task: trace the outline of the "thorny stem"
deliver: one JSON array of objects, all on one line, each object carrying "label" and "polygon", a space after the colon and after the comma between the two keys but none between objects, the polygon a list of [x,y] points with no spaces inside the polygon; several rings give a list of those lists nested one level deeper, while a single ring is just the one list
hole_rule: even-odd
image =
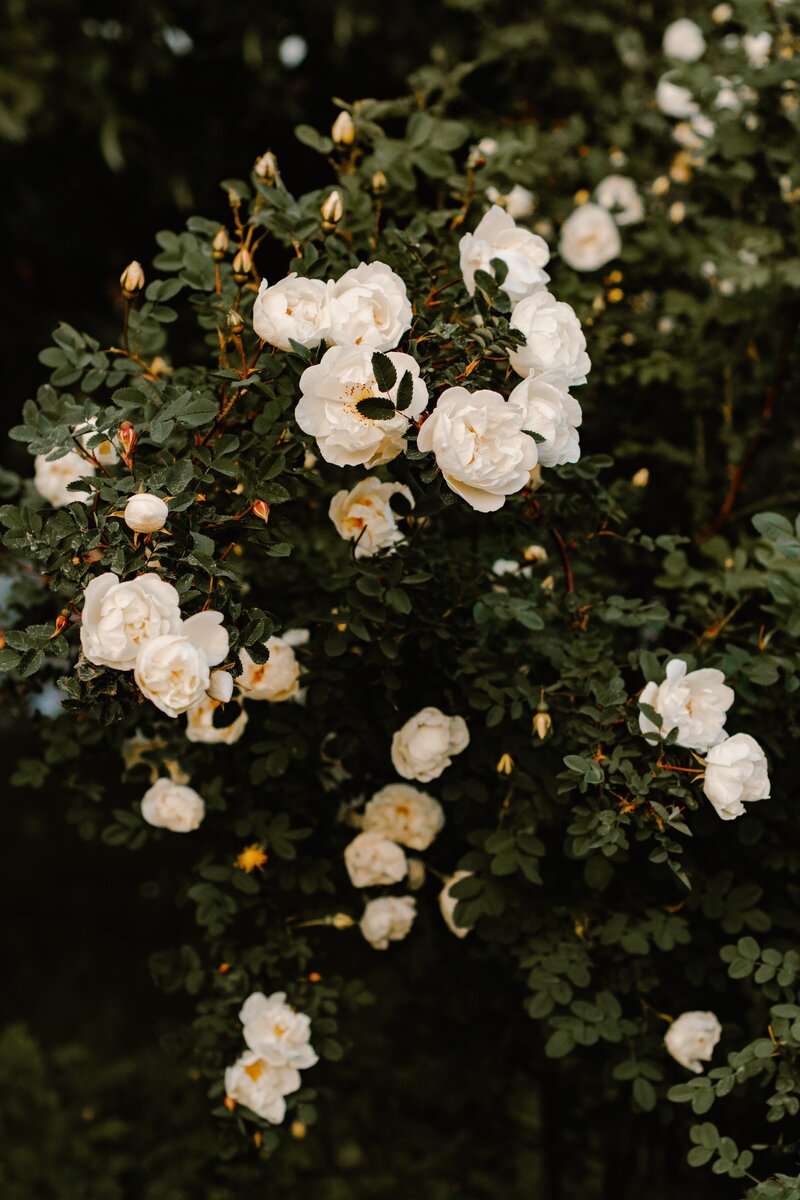
[{"label": "thorny stem", "polygon": [[567,593],[573,593],[575,589],[573,572],[566,545],[561,535],[558,530],[551,526],[550,531],[556,544],[560,554],[564,568]]}]

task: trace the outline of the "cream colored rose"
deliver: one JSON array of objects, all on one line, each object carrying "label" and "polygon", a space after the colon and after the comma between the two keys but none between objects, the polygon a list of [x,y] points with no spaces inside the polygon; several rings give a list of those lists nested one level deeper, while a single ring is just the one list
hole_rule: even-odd
[{"label": "cream colored rose", "polygon": [[468,293],[473,296],[476,290],[475,273],[479,270],[495,275],[492,260],[500,260],[506,265],[507,271],[501,287],[515,304],[548,281],[549,277],[544,269],[550,258],[548,244],[537,234],[517,226],[511,214],[494,204],[479,223],[474,232],[465,234],[459,242],[461,270]]},{"label": "cream colored rose", "polygon": [[689,89],[682,85],[676,84],[668,75],[664,75],[658,81],[655,94],[657,106],[661,112],[668,116],[679,119],[687,119],[693,117],[698,110],[698,106]]},{"label": "cream colored rose", "polygon": [[265,644],[269,652],[269,658],[265,664],[256,664],[246,650],[239,651],[243,670],[237,682],[247,699],[280,702],[297,699],[300,693],[300,667],[293,648],[298,641],[290,635],[307,634],[307,631],[294,630],[282,637],[272,635]]},{"label": "cream colored rose", "polygon": [[206,696],[187,711],[186,737],[191,742],[210,744],[219,744],[232,745],[240,740],[248,723],[248,715],[241,702],[234,706],[234,719],[216,725],[215,717],[221,713],[227,716],[227,711],[221,703],[210,696]]},{"label": "cream colored rose", "polygon": [[267,996],[257,991],[247,998],[239,1014],[239,1018],[243,1025],[243,1035],[248,1048],[272,1065],[306,1069],[318,1062],[318,1057],[310,1043],[311,1027],[310,1018],[287,1004],[285,992],[277,992]]},{"label": "cream colored rose", "polygon": [[372,419],[363,415],[357,406],[360,401],[380,395],[372,366],[373,348],[360,345],[338,345],[330,348],[319,363],[306,368],[300,378],[301,396],[295,410],[295,418],[300,429],[316,438],[320,453],[326,461],[339,466],[361,465],[371,468],[395,459],[404,449],[409,420],[419,415],[428,403],[428,392],[415,359],[405,353],[390,353],[386,355],[395,367],[397,380],[388,397],[395,402],[400,382],[406,372],[410,373],[412,381],[412,397],[409,407],[402,413],[398,411],[386,419]]},{"label": "cream colored rose", "polygon": [[249,1050],[241,1055],[237,1061],[225,1070],[224,1083],[226,1096],[249,1109],[256,1115],[273,1124],[279,1124],[284,1120],[286,1113],[285,1096],[298,1090],[301,1084],[301,1076],[296,1068],[285,1065],[273,1065]]},{"label": "cream colored rose", "polygon": [[152,572],[146,572],[129,581],[121,582],[116,574],[108,572],[91,580],[85,589],[81,623],[81,645],[85,658],[96,664],[122,670],[133,670],[140,649],[146,642],[165,635],[176,635],[181,629],[179,597],[175,588]]},{"label": "cream colored rose", "polygon": [[170,778],[162,777],[155,782],[144,795],[141,802],[141,810],[144,820],[151,825],[178,833],[186,833],[198,828],[205,816],[205,804],[202,798],[193,788],[173,782]]},{"label": "cream colored rose", "polygon": [[56,459],[49,460],[46,454],[37,455],[34,460],[34,485],[41,496],[55,507],[61,507],[75,501],[85,502],[91,498],[91,492],[89,488],[73,491],[68,491],[68,485],[86,477],[94,476],[96,470],[95,466],[80,456],[77,452],[70,451]]},{"label": "cream colored rose", "polygon": [[706,48],[706,41],[698,24],[689,18],[681,18],[672,22],[666,27],[663,37],[663,50],[666,56],[676,60],[692,64],[701,58]]},{"label": "cream colored rose", "polygon": [[419,430],[417,445],[422,452],[433,452],[446,484],[477,511],[492,512],[502,507],[507,496],[525,487],[538,460],[536,442],[524,429],[525,409],[504,399],[498,392],[481,390],[471,393],[464,387],[450,387],[442,393],[433,412]]},{"label": "cream colored rose", "polygon": [[670,1025],[665,1035],[664,1041],[667,1051],[679,1064],[696,1073],[700,1073],[704,1070],[702,1064],[711,1060],[714,1048],[720,1039],[722,1028],[714,1012],[693,1010],[681,1014]]},{"label": "cream colored rose", "polygon": [[387,264],[378,261],[362,264],[346,272],[338,281],[329,285],[330,325],[329,339],[332,344],[344,346],[357,345],[373,351],[393,351],[403,335],[411,327],[412,311],[404,282]]},{"label": "cream colored rose", "polygon": [[396,495],[403,495],[410,505],[414,508],[414,498],[409,488],[399,483],[386,483],[373,476],[368,476],[349,491],[343,490],[336,493],[330,503],[329,516],[342,539],[356,541],[355,558],[370,556],[394,546],[403,540],[403,534],[398,528],[395,513],[391,506],[391,498]]},{"label": "cream colored rose", "polygon": [[148,533],[155,532],[163,528],[168,518],[169,510],[164,500],[152,494],[146,493],[139,493],[130,497],[126,504],[123,518],[125,523],[131,530],[141,533]]},{"label": "cream colored rose", "polygon": [[519,184],[515,184],[507,194],[501,194],[496,187],[491,186],[486,189],[486,196],[494,204],[500,205],[515,220],[525,219],[533,214],[536,206],[536,201],[532,191]]},{"label": "cream colored rose", "polygon": [[211,667],[219,664],[228,653],[228,636],[221,624],[223,614],[210,610],[194,616],[183,622],[179,633],[160,636],[141,644],[134,668],[134,678],[143,695],[168,716],[176,717],[198,703],[205,695],[211,683]]},{"label": "cream colored rose", "polygon": [[399,897],[387,896],[371,900],[366,906],[359,925],[363,936],[375,950],[386,950],[392,941],[402,940],[408,935],[416,917],[416,902],[413,897],[407,896]]},{"label": "cream colored rose", "polygon": [[722,820],[730,820],[745,814],[745,803],[770,798],[770,784],[766,757],[759,743],[749,735],[740,733],[719,742],[707,752],[703,788],[705,793]]},{"label": "cream colored rose", "polygon": [[406,856],[400,846],[378,833],[370,832],[362,832],[349,843],[344,852],[345,864],[351,881],[355,887],[381,886],[396,883],[405,877],[407,870]]},{"label": "cream colored rose", "polygon": [[639,696],[640,702],[655,710],[663,718],[660,728],[643,712],[639,713],[639,723],[641,731],[649,741],[654,742],[666,736],[672,729],[678,729],[677,744],[689,749],[705,751],[723,739],[727,712],[735,698],[733,690],[724,684],[725,676],[721,671],[709,667],[687,673],[687,665],[683,660],[673,659],[667,664],[665,680],[659,685],[649,681]]},{"label": "cream colored rose", "polygon": [[587,203],[573,210],[562,226],[559,244],[559,253],[566,264],[577,271],[592,271],[598,269],[619,255],[622,246],[617,225],[607,210],[598,204]]},{"label": "cream colored rose", "polygon": [[509,319],[509,324],[524,335],[525,343],[510,352],[509,358],[512,368],[525,379],[530,373],[539,374],[553,370],[561,372],[566,378],[570,387],[585,383],[591,364],[586,348],[586,340],[579,321],[571,306],[557,299],[542,288],[515,306]]},{"label": "cream colored rose", "polygon": [[437,778],[452,764],[452,756],[463,752],[469,743],[469,733],[464,719],[459,716],[448,716],[436,707],[428,706],[409,719],[393,736],[391,750],[392,762],[399,775],[425,783]]},{"label": "cream colored rose", "polygon": [[618,225],[625,226],[641,222],[645,214],[643,201],[633,180],[624,176],[613,174],[604,178],[595,188],[595,198],[598,204],[609,211]]},{"label": "cream colored rose", "polygon": [[537,433],[544,440],[536,444],[540,464],[546,468],[579,461],[580,448],[577,430],[582,420],[582,411],[579,403],[567,390],[566,377],[555,371],[550,371],[537,376],[531,375],[516,386],[509,396],[509,403],[515,403],[525,409],[524,429]]},{"label": "cream colored rose", "polygon": [[363,818],[364,831],[374,832],[410,848],[420,851],[427,849],[444,826],[444,812],[440,803],[430,795],[408,784],[394,783],[386,786],[373,795],[365,807]]},{"label": "cream colored rose", "polygon": [[264,341],[284,351],[291,350],[290,340],[308,348],[315,348],[327,337],[330,329],[329,289],[324,281],[302,277],[293,273],[269,287],[263,279],[253,309],[253,327],[256,334]]},{"label": "cream colored rose", "polygon": [[451,932],[459,938],[465,938],[472,927],[457,925],[454,918],[455,910],[458,902],[451,892],[451,888],[463,879],[472,877],[473,872],[458,870],[447,879],[439,895],[439,906],[444,920]]}]

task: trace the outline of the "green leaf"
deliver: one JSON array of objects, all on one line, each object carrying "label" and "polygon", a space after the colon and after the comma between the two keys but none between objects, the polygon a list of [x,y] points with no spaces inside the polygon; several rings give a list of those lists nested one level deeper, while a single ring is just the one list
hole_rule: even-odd
[{"label": "green leaf", "polygon": [[402,412],[407,410],[411,403],[413,398],[413,379],[410,371],[406,370],[401,378],[397,392],[396,405],[397,409]]},{"label": "green leaf", "polygon": [[357,402],[356,406],[359,413],[364,417],[370,420],[390,420],[395,414],[395,406],[390,400],[378,397],[367,397]]},{"label": "green leaf", "polygon": [[396,369],[390,358],[385,353],[375,352],[372,356],[372,369],[380,392],[389,393],[397,381],[397,374]]}]

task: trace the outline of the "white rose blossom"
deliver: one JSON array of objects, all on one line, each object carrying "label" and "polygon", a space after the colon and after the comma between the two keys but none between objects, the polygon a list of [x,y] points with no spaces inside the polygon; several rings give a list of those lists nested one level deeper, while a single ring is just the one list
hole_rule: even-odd
[{"label": "white rose blossom", "polygon": [[566,378],[557,371],[550,371],[537,376],[531,375],[516,386],[509,396],[509,403],[516,403],[525,409],[524,429],[534,432],[543,437],[544,441],[537,443],[538,460],[543,467],[550,467],[577,462],[581,455],[577,430],[582,420],[582,411],[579,403],[568,391]]},{"label": "white rose blossom", "polygon": [[195,743],[232,745],[240,740],[248,722],[248,715],[241,702],[237,705],[238,711],[233,720],[220,725],[215,724],[214,717],[223,704],[209,696],[206,696],[186,712],[187,721],[186,732],[187,740]]},{"label": "white rose blossom", "polygon": [[361,832],[349,843],[344,852],[345,864],[353,886],[359,887],[383,886],[399,882],[407,874],[407,862],[405,854],[401,847],[389,839],[376,832]]},{"label": "white rose blossom", "polygon": [[592,271],[598,269],[619,255],[622,246],[617,224],[606,209],[597,204],[587,203],[573,210],[564,222],[560,232],[559,253],[566,264],[576,271]]},{"label": "white rose blossom", "polygon": [[444,812],[440,803],[433,797],[410,785],[402,783],[392,783],[379,790],[366,804],[363,817],[363,829],[368,832],[375,832],[400,844],[418,851],[427,849],[444,826]]},{"label": "white rose blossom", "polygon": [[569,386],[577,386],[585,383],[591,364],[586,349],[586,340],[577,316],[569,304],[558,300],[544,288],[516,304],[511,314],[509,324],[525,336],[525,343],[509,353],[511,367],[521,376],[527,377],[530,372],[538,374],[551,370],[558,370],[566,376]]},{"label": "white rose blossom", "polygon": [[51,460],[44,454],[37,455],[34,460],[34,484],[40,495],[54,507],[61,507],[76,501],[86,502],[92,497],[90,488],[70,491],[67,486],[85,477],[92,477],[96,471],[94,464],[86,460],[74,451],[68,451],[64,456]]},{"label": "white rose blossom", "polygon": [[396,515],[391,505],[391,497],[402,494],[412,509],[414,505],[413,495],[407,486],[397,483],[387,483],[374,476],[368,476],[350,490],[341,490],[334,495],[329,505],[329,516],[342,539],[356,541],[355,558],[371,556],[382,550],[390,549],[403,540],[403,535],[398,527]]},{"label": "white rose blossom", "polygon": [[687,87],[675,83],[666,75],[661,77],[657,83],[655,97],[657,106],[661,112],[667,116],[684,120],[693,117],[698,110],[698,106],[691,93]]},{"label": "white rose blossom", "polygon": [[705,752],[723,738],[727,712],[734,700],[734,691],[724,683],[725,675],[717,669],[707,668],[687,672],[687,664],[682,659],[673,659],[666,665],[666,679],[659,685],[650,681],[640,694],[639,701],[653,709],[663,718],[660,730],[642,711],[639,716],[640,730],[649,741],[657,741],[674,729],[678,729],[677,744],[689,749]]},{"label": "white rose blossom", "polygon": [[330,333],[329,287],[324,281],[302,277],[293,272],[270,287],[263,279],[253,308],[253,328],[258,337],[269,344],[285,351],[291,350],[290,340],[307,348],[316,348]]},{"label": "white rose blossom", "polygon": [[139,650],[134,669],[134,677],[141,693],[166,715],[176,717],[191,708],[203,698],[211,685],[211,667],[218,665],[227,656],[229,641],[227,632],[222,626],[222,613],[210,610],[195,615],[182,622],[180,632],[161,636],[144,641]]},{"label": "white rose blossom", "polygon": [[372,366],[373,347],[355,345],[331,346],[319,363],[306,368],[300,378],[301,396],[295,410],[295,418],[300,429],[316,438],[320,454],[328,462],[342,467],[361,465],[370,468],[389,462],[403,452],[409,420],[422,414],[428,402],[428,390],[420,375],[419,364],[409,355],[397,352],[387,354],[396,371],[396,383],[387,396],[395,403],[401,378],[409,371],[412,381],[412,397],[408,408],[383,420],[374,420],[362,415],[357,406],[361,400],[380,395]]},{"label": "white rose blossom", "polygon": [[462,386],[447,388],[440,396],[435,409],[419,430],[417,444],[420,451],[433,453],[447,485],[477,511],[492,512],[502,507],[507,496],[525,487],[538,460],[536,442],[524,429],[525,412],[524,407],[506,400],[497,392],[487,389],[470,392]]},{"label": "white rose blossom", "polygon": [[256,664],[245,649],[239,651],[243,670],[236,682],[248,700],[280,702],[297,699],[300,694],[300,666],[294,651],[294,646],[307,639],[307,630],[293,630],[282,636],[271,636],[265,644],[269,652],[269,658],[265,664]]},{"label": "white rose blossom", "polygon": [[763,31],[757,34],[745,34],[742,39],[742,46],[748,61],[749,66],[754,69],[762,69],[769,61],[772,44],[772,35],[767,31]]},{"label": "white rose blossom", "polygon": [[412,717],[392,736],[391,758],[396,771],[403,777],[425,783],[439,777],[452,762],[452,757],[464,751],[469,743],[469,733],[465,720],[460,716],[448,716],[435,706],[427,706]]},{"label": "white rose blossom", "polygon": [[692,63],[698,61],[704,53],[706,48],[706,41],[700,28],[693,20],[686,18],[680,18],[670,23],[665,29],[662,44],[664,53],[667,57],[687,63]]},{"label": "white rose blossom", "polygon": [[150,533],[155,532],[163,528],[168,518],[169,512],[168,506],[164,500],[150,493],[138,493],[131,496],[126,503],[123,518],[126,525],[132,530],[139,533]]},{"label": "white rose blossom", "polygon": [[604,178],[595,188],[595,198],[598,204],[612,213],[617,225],[625,226],[641,222],[645,216],[644,204],[634,181],[626,176],[612,174]]},{"label": "white rose blossom", "polygon": [[311,1028],[310,1018],[306,1014],[300,1013],[286,1003],[286,993],[276,992],[268,996],[256,991],[248,997],[240,1011],[239,1018],[243,1026],[243,1036],[248,1048],[268,1063],[277,1066],[289,1066],[299,1070],[311,1067],[319,1060],[310,1042]]},{"label": "white rose blossom", "polygon": [[709,1011],[694,1011],[683,1012],[670,1025],[665,1035],[664,1040],[667,1051],[679,1064],[697,1074],[703,1071],[702,1063],[710,1061],[715,1047],[721,1036],[721,1026],[715,1014]]},{"label": "white rose blossom", "polygon": [[745,803],[770,798],[770,784],[766,757],[762,748],[754,738],[747,734],[740,733],[729,737],[715,745],[707,752],[703,788],[705,794],[722,820],[732,820],[746,813]]},{"label": "white rose blossom", "polygon": [[498,259],[505,263],[507,272],[501,287],[514,303],[523,299],[550,279],[544,269],[550,258],[548,245],[539,235],[517,226],[511,214],[494,204],[480,221],[474,232],[465,234],[460,241],[460,266],[468,294],[475,295],[475,272],[481,270],[493,275],[492,259]]},{"label": "white rose blossom", "polygon": [[201,796],[192,788],[175,782],[171,778],[161,777],[147,791],[141,801],[142,816],[147,823],[155,827],[164,828],[177,833],[188,833],[198,828],[205,816],[205,804]]},{"label": "white rose blossom", "polygon": [[329,284],[330,325],[329,340],[333,345],[357,345],[373,351],[389,351],[395,349],[403,335],[411,326],[413,314],[404,281],[385,263],[378,261],[370,263],[361,263],[355,268],[348,271],[336,282]]},{"label": "white rose blossom", "polygon": [[387,950],[391,942],[402,940],[408,935],[416,917],[416,901],[410,896],[387,896],[371,900],[366,906],[359,925],[362,934],[375,950]]},{"label": "white rose blossom", "polygon": [[525,219],[533,214],[536,204],[535,197],[530,190],[519,184],[514,184],[510,191],[504,194],[500,193],[496,187],[490,185],[486,190],[486,196],[492,203],[500,205],[515,220]]},{"label": "white rose blossom", "polygon": [[273,1065],[249,1050],[241,1055],[234,1064],[225,1070],[224,1083],[226,1096],[249,1109],[258,1116],[274,1124],[281,1124],[286,1114],[285,1096],[298,1090],[301,1084],[301,1077],[296,1068],[285,1065]]},{"label": "white rose blossom", "polygon": [[181,628],[181,617],[178,593],[173,585],[163,580],[153,572],[146,572],[129,581],[121,582],[116,574],[107,572],[90,580],[84,593],[80,635],[84,656],[92,663],[121,670],[133,670],[140,648],[148,641],[166,635],[178,634]]},{"label": "white rose blossom", "polygon": [[448,877],[439,895],[438,902],[443,919],[452,933],[459,938],[465,938],[472,927],[455,924],[454,913],[458,902],[451,892],[451,887],[464,879],[472,877],[473,872],[458,870]]},{"label": "white rose blossom", "polygon": [[114,466],[119,460],[118,454],[114,442],[104,436],[102,441],[97,441],[97,416],[92,416],[79,426],[75,427],[75,433],[81,445],[101,466],[108,467]]}]

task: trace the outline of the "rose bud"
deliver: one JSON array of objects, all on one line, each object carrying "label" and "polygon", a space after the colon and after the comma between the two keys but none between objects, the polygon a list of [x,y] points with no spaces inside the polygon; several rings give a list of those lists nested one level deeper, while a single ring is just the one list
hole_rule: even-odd
[{"label": "rose bud", "polygon": [[261,519],[266,523],[268,522],[270,513],[270,506],[268,502],[261,500],[257,500],[253,505],[252,511],[255,516]]},{"label": "rose bud", "polygon": [[372,190],[375,195],[383,195],[387,191],[388,185],[388,181],[385,174],[382,170],[378,170],[373,174],[372,181]]},{"label": "rose bud", "polygon": [[138,533],[151,533],[162,529],[168,517],[169,510],[167,504],[161,499],[151,493],[139,493],[130,497],[126,505],[123,516],[126,525],[132,530]]},{"label": "rose bud", "polygon": [[347,111],[341,111],[337,117],[332,127],[331,134],[333,141],[340,146],[348,146],[354,143],[356,136],[355,126],[351,116]]},{"label": "rose bud", "polygon": [[328,195],[321,206],[320,211],[322,218],[324,228],[334,228],[341,218],[343,214],[343,203],[342,198],[339,192],[335,190]]},{"label": "rose bud", "polygon": [[253,170],[254,174],[262,181],[269,186],[275,186],[278,176],[278,169],[276,157],[270,150],[257,159],[254,165]]},{"label": "rose bud", "polygon": [[121,426],[118,435],[118,439],[121,449],[121,456],[126,465],[130,466],[134,450],[138,439],[136,431],[132,424],[126,420]]},{"label": "rose bud", "polygon": [[215,235],[212,244],[212,258],[217,262],[222,260],[228,248],[228,230],[222,225]]},{"label": "rose bud", "polygon": [[252,259],[249,251],[243,246],[237,253],[233,260],[233,271],[235,281],[240,284],[246,282],[252,268]]},{"label": "rose bud", "polygon": [[134,260],[125,269],[120,277],[120,283],[122,288],[123,296],[129,300],[133,299],[144,286],[145,278],[143,270],[139,262]]},{"label": "rose bud", "polygon": [[240,314],[235,310],[230,310],[227,314],[226,321],[229,331],[235,335],[240,335],[244,329],[244,323]]}]

